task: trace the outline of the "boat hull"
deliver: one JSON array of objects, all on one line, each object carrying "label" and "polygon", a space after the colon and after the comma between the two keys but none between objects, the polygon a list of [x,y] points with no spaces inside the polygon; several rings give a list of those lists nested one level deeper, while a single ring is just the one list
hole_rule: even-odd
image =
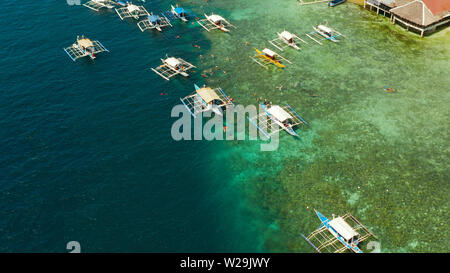
[{"label": "boat hull", "polygon": [[338,40],[332,36],[328,36],[326,33],[315,27],[314,26],[314,30],[320,35],[326,39],[331,41],[337,43],[340,41]]},{"label": "boat hull", "polygon": [[220,116],[223,116],[223,113],[221,107],[216,105],[210,105],[208,106],[208,110],[209,110]]},{"label": "boat hull", "polygon": [[346,247],[356,253],[363,253],[361,249],[357,246],[356,245],[352,246],[346,242],[345,241],[342,236],[337,233],[331,226],[330,223],[329,225],[330,220],[324,216],[319,212],[316,209],[315,211],[323,226],[325,226],[330,233],[336,238]]},{"label": "boat hull", "polygon": [[290,42],[286,39],[279,33],[277,33],[280,40],[286,44],[287,45],[297,50],[300,50],[300,47],[294,42]]},{"label": "boat hull", "polygon": [[177,69],[171,66],[166,62],[164,61],[166,60],[162,60],[164,64],[166,64],[169,68],[170,69],[175,72],[176,72],[180,75],[184,76],[185,77],[189,77],[189,74],[183,71],[184,70],[181,70],[185,68],[181,68]]},{"label": "boat hull", "polygon": [[171,11],[174,16],[178,18],[184,22],[188,22],[188,20],[183,16],[182,16],[175,11],[175,8],[172,4],[171,6],[172,11],[171,9]]},{"label": "boat hull", "polygon": [[293,136],[297,136],[299,135],[295,133],[295,132],[291,126],[286,126],[282,123],[277,120],[273,119],[272,120],[285,131],[289,134]]},{"label": "boat hull", "polygon": [[221,30],[221,31],[226,33],[230,31],[225,27],[223,26],[218,28]]},{"label": "boat hull", "polygon": [[[218,29],[224,32],[229,32],[229,31],[222,23],[221,25],[217,25]],[[204,15],[207,20],[212,24],[216,25],[216,23],[212,20],[210,19],[210,15],[209,17],[206,13]]]},{"label": "boat hull", "polygon": [[343,3],[347,1],[345,0],[334,1],[336,0],[328,2],[328,6],[333,7]]},{"label": "boat hull", "polygon": [[[222,107],[223,106],[215,105],[208,104],[207,106],[207,110],[211,111],[220,116],[223,116],[223,112]],[[201,89],[198,85],[194,84],[195,89],[197,92],[200,88]],[[199,103],[202,103],[202,101],[199,97]]]},{"label": "boat hull", "polygon": [[293,48],[297,50],[300,50],[300,48],[296,43],[292,43],[286,42],[286,44]]}]

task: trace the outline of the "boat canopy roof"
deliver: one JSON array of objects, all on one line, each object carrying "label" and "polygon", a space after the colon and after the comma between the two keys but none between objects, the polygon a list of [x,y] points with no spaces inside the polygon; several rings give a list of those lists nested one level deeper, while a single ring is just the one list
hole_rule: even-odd
[{"label": "boat canopy roof", "polygon": [[212,14],[214,15],[209,16],[208,18],[215,23],[219,22],[223,20],[224,20],[224,18],[218,15]]},{"label": "boat canopy roof", "polygon": [[292,116],[282,108],[280,106],[276,105],[275,105],[271,107],[266,111],[268,112],[278,120],[282,122],[286,121],[288,119],[292,119]]},{"label": "boat canopy roof", "polygon": [[79,45],[85,48],[93,47],[94,46],[91,40],[87,38],[82,38],[77,41]]},{"label": "boat canopy roof", "polygon": [[287,40],[290,40],[294,38],[292,34],[291,33],[287,31],[283,31],[281,34],[282,37]]},{"label": "boat canopy roof", "polygon": [[185,9],[181,7],[178,7],[173,10],[178,14],[185,13],[186,13]]},{"label": "boat canopy roof", "polygon": [[198,89],[197,92],[202,99],[207,103],[209,103],[215,100],[221,100],[219,96],[217,94],[212,88],[208,87],[205,87]]},{"label": "boat canopy roof", "polygon": [[129,4],[127,8],[129,12],[131,12],[138,11],[139,9],[139,7],[133,4]]},{"label": "boat canopy roof", "polygon": [[160,16],[156,15],[152,15],[148,16],[149,21],[153,23],[158,21],[162,18]]},{"label": "boat canopy roof", "polygon": [[340,234],[344,239],[348,241],[349,240],[354,237],[360,235],[341,217],[337,217],[330,221],[329,224],[332,228],[336,230],[336,232]]},{"label": "boat canopy roof", "polygon": [[328,33],[330,33],[334,31],[330,28],[326,26],[322,25],[318,25],[318,29]]},{"label": "boat canopy roof", "polygon": [[274,57],[277,55],[275,52],[267,48],[265,48],[262,52],[268,56],[273,58]]},{"label": "boat canopy roof", "polygon": [[181,61],[174,57],[170,57],[166,59],[165,60],[165,61],[168,65],[172,67],[176,67],[181,64]]}]

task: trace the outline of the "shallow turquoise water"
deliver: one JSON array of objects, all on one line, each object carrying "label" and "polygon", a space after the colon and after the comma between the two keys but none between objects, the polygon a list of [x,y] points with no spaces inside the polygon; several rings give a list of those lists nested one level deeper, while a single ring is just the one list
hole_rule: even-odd
[{"label": "shallow turquoise water", "polygon": [[[64,252],[67,241],[79,240],[83,251],[143,252],[222,251],[255,251],[310,252],[310,248],[299,235],[314,230],[319,223],[311,208],[319,209],[324,215],[352,213],[378,235],[383,251],[448,251],[449,234],[445,225],[448,218],[448,126],[449,78],[444,76],[450,65],[449,33],[444,31],[422,39],[351,3],[331,9],[322,4],[301,7],[294,1],[196,1],[178,1],[197,13],[217,11],[238,27],[229,35],[216,32],[206,33],[198,25],[175,23],[175,27],[163,33],[141,32],[132,20],[122,22],[113,11],[96,13],[81,6],[69,6],[63,1],[23,2],[24,9],[14,11],[12,3],[7,3],[0,19],[8,29],[0,39],[5,46],[0,50],[3,88],[1,95],[0,166],[0,251]],[[192,92],[192,82],[220,86],[240,104],[255,104],[255,96],[268,98],[275,103],[289,103],[307,119],[312,128],[300,130],[300,140],[282,134],[279,150],[261,153],[259,142],[214,142],[198,141],[176,142],[170,138],[170,111],[180,97]],[[283,28],[303,36],[313,25],[325,21],[348,37],[339,44],[314,45],[311,41],[298,52],[287,50],[282,54],[294,63],[282,71],[274,69],[265,70],[252,62],[253,47],[262,48]],[[199,67],[190,79],[178,78],[167,83],[150,71],[166,53],[182,56]],[[73,63],[61,49],[83,33],[102,42],[112,52],[99,55],[95,61],[83,60]],[[164,11],[173,1],[146,1],[148,11]],[[398,93],[388,94],[382,89],[386,85],[398,89]],[[10,20],[27,16],[30,9],[34,15],[28,20]]]},{"label": "shallow turquoise water", "polygon": [[[265,246],[272,251],[311,251],[311,247],[300,237],[301,233],[307,234],[318,226],[318,220],[311,208],[315,208],[326,215],[352,213],[376,234],[384,252],[399,252],[448,251],[449,234],[445,224],[449,207],[448,166],[448,110],[450,78],[446,76],[450,65],[450,47],[448,31],[443,31],[423,39],[389,23],[388,19],[369,12],[356,5],[346,4],[332,9],[320,4],[300,7],[287,1],[281,2],[273,9],[273,1],[260,1],[257,7],[250,1],[237,4],[230,17],[239,21],[240,29],[232,33],[237,43],[211,43],[217,61],[229,57],[231,61],[215,62],[228,71],[227,78],[239,83],[233,95],[236,100],[243,103],[255,103],[255,96],[267,98],[275,103],[289,103],[303,115],[311,125],[310,129],[303,130],[299,140],[282,135],[280,147],[275,153],[261,153],[258,145],[247,143],[231,144],[231,153],[236,171],[245,166],[246,175],[236,178],[247,190],[249,198],[253,198],[257,210],[263,208],[273,221],[265,229],[270,235]],[[262,69],[240,56],[252,54],[253,47],[269,46],[267,40],[274,38],[274,33],[284,28],[300,35],[310,32],[313,25],[327,20],[330,25],[346,35],[340,44],[305,44],[301,52],[285,51],[282,55],[295,63],[282,71]],[[399,92],[390,94],[383,90],[383,85],[395,88]],[[222,81],[221,84],[231,86],[230,81]]]}]

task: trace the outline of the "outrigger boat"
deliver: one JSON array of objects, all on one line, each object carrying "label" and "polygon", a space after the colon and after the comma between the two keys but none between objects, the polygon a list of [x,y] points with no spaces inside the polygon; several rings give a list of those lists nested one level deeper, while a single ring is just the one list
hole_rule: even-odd
[{"label": "outrigger boat", "polygon": [[299,0],[300,5],[314,4],[319,3],[326,2],[330,0]]},{"label": "outrigger boat", "polygon": [[346,37],[344,35],[329,27],[324,25],[318,24],[320,25],[313,27],[314,31],[308,34],[306,34],[309,38],[321,45],[323,44],[319,41],[322,40],[329,40],[336,43],[340,41],[337,38],[341,36]]},{"label": "outrigger boat", "polygon": [[195,119],[198,113],[209,111],[212,111],[218,115],[222,116],[225,109],[230,105],[234,105],[231,100],[220,87],[213,89],[209,87],[204,86],[201,88],[195,84],[194,85],[196,91],[190,95],[180,99],[183,104],[188,110]]},{"label": "outrigger boat", "polygon": [[99,11],[100,9],[105,8],[111,9],[115,7],[117,3],[116,1],[110,0],[91,0],[87,2],[82,5],[84,6],[95,11]]},{"label": "outrigger boat", "polygon": [[260,65],[266,68],[269,68],[267,67],[269,64],[273,64],[276,66],[280,68],[284,68],[285,66],[279,60],[283,60],[289,63],[293,63],[288,60],[277,53],[267,48],[266,48],[262,51],[259,50],[255,48],[256,53],[258,54],[254,56],[250,56],[250,58]]},{"label": "outrigger boat", "polygon": [[163,78],[169,81],[171,77],[172,77],[179,74],[185,77],[187,77],[190,75],[186,72],[190,69],[195,68],[195,66],[188,62],[180,58],[170,57],[165,56],[167,57],[166,58],[161,60],[163,64],[155,68],[151,68],[154,72]]},{"label": "outrigger boat", "polygon": [[307,44],[307,42],[300,38],[296,35],[284,30],[283,32],[279,33],[277,31],[278,38],[269,41],[273,46],[282,51],[287,47],[291,47],[297,50],[300,50],[300,47],[298,46],[299,42],[302,42]]},{"label": "outrigger boat", "polygon": [[[264,112],[261,112],[257,115],[253,117],[249,117],[249,121],[260,131],[262,132],[265,137],[269,139],[273,134],[277,133],[282,130],[286,131],[288,133],[293,136],[299,136],[295,131],[296,126],[303,124],[310,126],[300,115],[299,116],[289,104],[283,107],[276,105],[267,105],[260,103],[261,108]],[[271,124],[264,122],[268,117],[271,121]],[[268,130],[269,126],[271,126],[271,131]]]},{"label": "outrigger boat", "polygon": [[348,213],[341,217],[334,217],[330,220],[316,210],[314,210],[321,222],[321,224],[318,229],[313,232],[307,237],[302,234],[303,238],[318,252],[328,252],[341,253],[349,250],[356,253],[362,253],[362,250],[357,246],[360,242],[364,241],[373,236],[377,239],[377,237],[373,234],[356,219],[355,217]]},{"label": "outrigger boat", "polygon": [[172,27],[172,26],[169,20],[164,16],[162,17],[158,15],[153,15],[153,13],[151,13],[148,17],[148,18],[137,23],[138,26],[142,32],[149,29],[156,29],[161,32],[162,32],[162,27],[164,27],[168,26]]},{"label": "outrigger boat", "polygon": [[184,22],[186,22],[188,21],[187,17],[187,13],[185,9],[181,7],[177,7],[179,6],[177,4],[175,8],[172,4],[171,7],[171,13],[177,18],[178,18]]},{"label": "outrigger boat", "polygon": [[333,0],[329,2],[328,1],[328,6],[333,7],[343,3],[347,1],[345,0]]},{"label": "outrigger boat", "polygon": [[85,57],[88,56],[92,59],[96,59],[95,54],[103,52],[110,52],[98,41],[94,41],[87,38],[83,35],[81,36],[77,36],[77,39],[75,43],[70,46],[66,48],[64,48],[64,50],[69,56],[73,61],[75,61],[79,58]]},{"label": "outrigger boat", "polygon": [[137,20],[142,16],[148,16],[150,15],[143,5],[141,6],[135,5],[129,2],[127,2],[126,6],[121,8],[115,9],[116,12],[119,16],[121,20],[131,17]]},{"label": "outrigger boat", "polygon": [[209,16],[205,13],[204,15],[206,19],[199,20],[197,21],[203,28],[209,32],[210,31],[214,29],[219,29],[224,32],[229,32],[229,27],[237,28],[235,26],[230,23],[221,16],[214,14],[209,15]]}]

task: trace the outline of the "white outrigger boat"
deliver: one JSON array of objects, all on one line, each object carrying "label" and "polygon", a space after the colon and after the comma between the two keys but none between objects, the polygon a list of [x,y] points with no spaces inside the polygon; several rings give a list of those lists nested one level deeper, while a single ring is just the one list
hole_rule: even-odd
[{"label": "white outrigger boat", "polygon": [[87,2],[82,5],[84,6],[95,11],[99,11],[100,9],[105,8],[111,9],[115,7],[118,3],[116,1],[110,0],[91,0]]},{"label": "white outrigger boat", "polygon": [[283,32],[279,33],[277,31],[278,38],[269,41],[273,46],[282,51],[287,47],[291,47],[297,50],[300,50],[299,43],[302,42],[306,44],[308,43],[296,35],[284,30]]},{"label": "white outrigger boat", "polygon": [[231,30],[227,29],[231,27],[236,28],[235,26],[230,23],[220,15],[214,14],[209,15],[209,17],[206,13],[204,14],[205,18],[197,21],[203,28],[209,32],[210,31],[215,29],[219,29],[224,32],[228,32]]},{"label": "white outrigger boat", "polygon": [[152,12],[148,17],[148,18],[137,23],[138,26],[142,32],[149,29],[156,29],[161,32],[162,32],[162,28],[168,26],[172,27],[172,26],[169,20],[164,16],[162,17],[158,15],[154,15]]},{"label": "white outrigger boat", "polygon": [[314,31],[308,34],[306,34],[309,38],[321,45],[322,45],[321,40],[329,40],[336,43],[339,42],[338,37],[345,37],[344,35],[333,29],[325,25],[320,24],[314,27],[313,26]]},{"label": "white outrigger boat", "polygon": [[188,62],[180,58],[170,57],[165,56],[167,57],[166,58],[161,60],[163,64],[155,68],[151,68],[154,72],[163,78],[169,81],[171,77],[175,76],[179,74],[185,77],[187,77],[190,75],[186,72],[190,69],[195,68],[195,66]]},{"label": "white outrigger boat", "polygon": [[137,20],[142,16],[148,16],[150,15],[143,5],[141,6],[135,5],[129,2],[127,2],[126,6],[121,8],[115,9],[116,12],[119,16],[122,21],[126,18],[130,18],[131,17]]},{"label": "white outrigger boat", "polygon": [[[282,130],[286,131],[288,133],[293,136],[299,136],[295,131],[296,126],[303,124],[310,126],[303,118],[294,111],[290,105],[287,105],[283,107],[276,105],[266,105],[260,102],[260,105],[263,111],[257,115],[253,117],[249,117],[249,121],[269,139],[273,134],[277,133]],[[272,123],[266,122],[260,123],[268,118]],[[270,126],[272,131],[267,130]]]},{"label": "white outrigger boat", "polygon": [[355,217],[348,213],[341,217],[334,217],[330,220],[316,210],[314,210],[321,222],[321,224],[318,229],[313,232],[307,237],[302,234],[303,238],[318,252],[328,252],[341,253],[349,250],[356,253],[362,253],[362,250],[358,246],[359,243],[366,240],[371,237],[378,238],[373,234],[355,218]]},{"label": "white outrigger boat", "polygon": [[195,84],[194,85],[195,89],[194,93],[190,95],[180,99],[183,104],[188,110],[195,119],[197,114],[202,112],[211,111],[221,116],[223,115],[223,111],[230,105],[234,105],[231,100],[220,87],[213,89],[209,87],[204,86],[201,88]]},{"label": "white outrigger boat", "polygon": [[95,54],[103,52],[110,52],[98,41],[94,41],[87,38],[83,35],[81,36],[77,36],[77,39],[75,43],[70,46],[66,48],[64,48],[64,50],[69,56],[73,61],[75,61],[79,58],[85,57],[88,56],[92,59],[96,59]]}]

